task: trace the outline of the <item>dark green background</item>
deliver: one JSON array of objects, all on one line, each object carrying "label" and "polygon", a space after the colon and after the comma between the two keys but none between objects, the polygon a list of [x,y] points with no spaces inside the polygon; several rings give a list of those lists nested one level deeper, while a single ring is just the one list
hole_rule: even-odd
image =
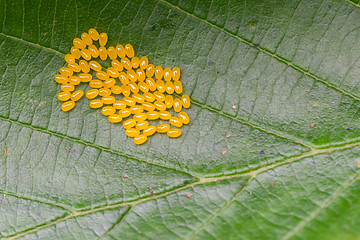
[{"label": "dark green background", "polygon": [[[326,239],[360,239],[360,178],[358,166],[360,150],[360,80],[360,4],[344,0],[236,1],[232,0],[164,1],[160,0],[128,1],[18,1],[0,0],[0,236],[5,238],[42,239]],[[61,89],[53,79],[59,68],[65,65],[64,54],[68,53],[73,39],[92,27],[109,34],[109,45],[132,43],[137,56],[148,56],[151,63],[165,67],[180,66],[185,93],[191,97],[192,107],[187,111],[192,122],[182,128],[183,134],[177,140],[158,134],[150,138],[146,144],[137,146],[126,136],[121,124],[110,124],[99,110],[90,109],[86,97],[80,100],[73,111],[63,113],[56,95]],[[156,196],[151,196],[149,189],[153,189]]]}]

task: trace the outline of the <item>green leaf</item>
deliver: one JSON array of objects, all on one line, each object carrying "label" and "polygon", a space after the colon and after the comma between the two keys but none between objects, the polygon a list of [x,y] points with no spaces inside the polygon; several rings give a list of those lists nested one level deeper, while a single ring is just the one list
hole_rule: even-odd
[{"label": "green leaf", "polygon": [[[347,0],[261,1],[222,0],[210,1],[172,0],[98,1],[0,1],[0,237],[7,239],[286,239],[360,239],[360,177],[359,166],[360,144],[360,85],[358,80],[360,65],[359,30],[360,4]],[[108,33],[110,45],[132,43],[138,56],[146,55],[152,64],[169,67],[180,66],[185,93],[191,97],[192,106],[188,111],[191,123],[182,128],[183,134],[177,140],[158,134],[150,138],[146,144],[137,147],[119,124],[111,124],[98,110],[90,109],[88,99],[82,98],[71,112],[62,112],[57,97],[60,88],[53,79],[59,68],[65,65],[64,55],[69,52],[73,39],[92,27]]]}]

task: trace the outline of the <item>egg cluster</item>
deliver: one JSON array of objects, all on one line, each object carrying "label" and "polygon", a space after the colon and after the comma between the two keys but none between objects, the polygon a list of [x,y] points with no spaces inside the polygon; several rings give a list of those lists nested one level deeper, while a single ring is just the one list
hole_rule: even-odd
[{"label": "egg cluster", "polygon": [[[81,83],[88,83],[91,88],[85,95],[90,101],[90,108],[102,108],[102,114],[108,116],[108,120],[113,123],[119,123],[123,121],[123,126],[126,130],[126,136],[133,137],[136,144],[142,144],[147,141],[148,137],[156,133],[166,133],[170,137],[178,137],[182,134],[180,129],[183,125],[189,123],[189,116],[181,108],[190,108],[190,101],[189,96],[185,94],[178,98],[173,98],[172,93],[181,94],[183,90],[180,80],[180,71],[178,67],[164,69],[160,66],[151,65],[145,55],[140,58],[135,56],[133,47],[129,44],[105,48],[109,36],[105,33],[100,34],[94,29],[90,29],[88,33],[83,33],[80,38],[75,38],[70,53],[64,57],[69,66],[59,68],[60,74],[55,76],[55,81],[61,85],[61,91],[58,95],[58,99],[64,102],[61,107],[63,111],[69,111],[75,107],[77,101],[84,96],[83,90],[74,90]],[[96,61],[91,58],[104,60],[111,59],[111,67],[105,69]],[[158,120],[168,120],[170,124],[149,125],[149,120]],[[179,116],[172,116],[170,109]],[[170,125],[177,127],[171,129]]]}]

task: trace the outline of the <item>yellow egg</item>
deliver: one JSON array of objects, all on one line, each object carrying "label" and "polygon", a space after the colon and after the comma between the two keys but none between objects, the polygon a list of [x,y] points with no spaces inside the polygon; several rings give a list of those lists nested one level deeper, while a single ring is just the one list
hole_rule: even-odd
[{"label": "yellow egg", "polygon": [[144,56],[140,58],[140,68],[144,70],[145,69],[148,67],[148,58],[145,56]]},{"label": "yellow egg", "polygon": [[87,46],[86,45],[84,41],[79,38],[74,38],[73,40],[73,44],[76,48],[83,49]]},{"label": "yellow egg", "polygon": [[107,88],[100,88],[99,91],[99,95],[102,96],[110,96],[111,94],[111,90]]},{"label": "yellow egg", "polygon": [[101,71],[102,67],[101,66],[98,62],[94,61],[90,61],[89,64],[90,68],[95,71],[97,72]]},{"label": "yellow egg", "polygon": [[110,78],[104,81],[104,85],[106,88],[110,88],[114,86],[116,82],[113,78]]},{"label": "yellow egg", "polygon": [[81,36],[82,41],[87,45],[89,45],[89,46],[93,44],[93,40],[92,39],[88,33],[82,33]]},{"label": "yellow egg", "polygon": [[136,102],[133,98],[129,97],[124,97],[123,100],[126,104],[128,106],[135,106]]},{"label": "yellow egg", "polygon": [[85,93],[81,90],[76,90],[78,91],[73,92],[71,96],[71,99],[75,102],[81,99],[84,94]]},{"label": "yellow egg", "polygon": [[132,58],[131,61],[132,68],[138,68],[140,63],[140,62],[139,58],[135,56],[135,57]]},{"label": "yellow egg", "polygon": [[176,112],[180,112],[182,108],[182,101],[181,103],[180,99],[176,99],[173,104],[174,110]]},{"label": "yellow egg", "polygon": [[118,60],[113,60],[111,64],[113,68],[115,68],[118,72],[119,70],[119,72],[123,70],[124,67],[123,66]]},{"label": "yellow egg", "polygon": [[99,108],[103,106],[103,102],[99,99],[95,99],[91,101],[90,102],[89,104],[91,108]]},{"label": "yellow egg", "polygon": [[161,101],[165,101],[165,95],[157,91],[156,91],[152,94],[154,94],[156,100]]},{"label": "yellow egg", "polygon": [[185,112],[181,111],[179,114],[179,118],[182,122],[184,124],[188,124],[189,122],[189,117]]},{"label": "yellow egg", "polygon": [[94,45],[90,45],[88,48],[89,51],[93,58],[95,58],[99,57],[100,52],[98,48]]},{"label": "yellow egg", "polygon": [[108,35],[105,33],[101,33],[99,37],[99,43],[101,47],[104,47],[106,44],[108,40]]},{"label": "yellow egg", "polygon": [[133,119],[129,119],[123,122],[123,126],[125,129],[129,129],[135,126],[136,125],[136,121]]},{"label": "yellow egg", "polygon": [[99,34],[97,30],[92,28],[92,29],[89,30],[89,35],[93,40],[97,41],[99,38]]},{"label": "yellow egg", "polygon": [[102,114],[106,116],[108,116],[114,114],[115,114],[116,111],[114,107],[110,106],[106,106],[102,108]]},{"label": "yellow egg", "polygon": [[141,95],[137,93],[134,93],[132,96],[133,99],[138,103],[144,103],[144,97]]},{"label": "yellow egg", "polygon": [[126,108],[126,104],[125,102],[120,100],[116,100],[113,104],[113,107],[116,109],[124,109]]},{"label": "yellow egg", "polygon": [[74,56],[70,54],[66,54],[65,57],[65,61],[70,64],[75,63],[75,57]]},{"label": "yellow egg", "polygon": [[171,113],[167,111],[160,111],[159,114],[160,119],[164,120],[168,120],[171,119]]},{"label": "yellow egg", "polygon": [[107,52],[109,57],[111,60],[115,60],[117,57],[117,52],[115,48],[111,46],[112,47],[110,47],[106,50],[109,52]]},{"label": "yellow egg", "polygon": [[90,74],[81,73],[83,74],[79,74],[79,78],[81,82],[90,82],[92,79],[92,75]]},{"label": "yellow egg", "polygon": [[130,88],[128,88],[130,87],[126,85],[122,85],[121,88],[122,94],[126,97],[130,96],[131,92]]},{"label": "yellow egg", "polygon": [[80,66],[76,63],[72,63],[74,64],[68,64],[68,68],[72,70],[74,72],[80,72],[81,70]]},{"label": "yellow egg", "polygon": [[125,54],[128,56],[126,57],[133,58],[134,56],[134,50],[131,44],[126,44],[125,47]]},{"label": "yellow egg", "polygon": [[155,81],[151,78],[147,78],[146,81],[147,85],[148,84],[150,92],[151,91],[155,91],[157,87],[156,88],[156,84]]},{"label": "yellow egg", "polygon": [[141,122],[146,120],[147,118],[147,114],[145,113],[138,113],[134,115],[133,118],[134,119],[138,122]]},{"label": "yellow egg", "polygon": [[178,67],[174,67],[172,70],[172,77],[174,81],[178,81],[180,78],[180,69]]},{"label": "yellow egg", "polygon": [[70,51],[72,56],[76,59],[79,59],[81,56],[81,52],[77,47],[73,46]]},{"label": "yellow egg", "polygon": [[162,111],[166,110],[166,106],[165,103],[164,103],[160,101],[156,101],[155,100],[154,105],[157,110]]},{"label": "yellow egg", "polygon": [[81,71],[85,73],[85,74],[89,73],[90,69],[88,62],[84,60],[80,60],[79,64]]},{"label": "yellow egg", "polygon": [[159,92],[162,93],[166,91],[166,89],[165,84],[163,80],[158,80],[156,83],[156,87]]},{"label": "yellow egg", "polygon": [[125,57],[121,59],[121,63],[125,69],[130,70],[132,69],[132,67],[129,59]]},{"label": "yellow egg", "polygon": [[146,76],[149,78],[153,77],[154,73],[155,73],[155,69],[153,64],[148,64],[148,66],[146,70]]},{"label": "yellow egg", "polygon": [[157,130],[156,126],[152,125],[149,126],[143,130],[143,134],[147,136],[149,136],[153,135],[156,131]]},{"label": "yellow egg", "polygon": [[175,117],[171,117],[170,121],[169,119],[170,124],[174,125],[174,126],[179,128],[182,127],[183,123],[182,122],[179,118]]},{"label": "yellow egg", "polygon": [[175,81],[174,84],[174,89],[177,94],[181,94],[183,90],[183,87],[181,82],[179,81]]},{"label": "yellow egg", "polygon": [[151,111],[147,112],[147,119],[151,120],[155,120],[159,118],[159,112],[155,111]]},{"label": "yellow egg", "polygon": [[146,129],[149,125],[150,124],[146,121],[140,121],[142,122],[137,122],[136,127],[136,129],[141,130],[142,130]]},{"label": "yellow egg", "polygon": [[125,50],[123,46],[121,45],[117,45],[116,47],[117,53],[120,59],[121,58],[125,58]]},{"label": "yellow egg", "polygon": [[146,74],[145,74],[144,70],[140,69],[137,69],[136,73],[137,77],[137,79],[139,82],[143,82],[145,79]]},{"label": "yellow egg", "polygon": [[166,133],[170,128],[169,124],[161,124],[157,126],[157,132],[162,133]]},{"label": "yellow egg", "polygon": [[66,101],[70,99],[71,97],[71,93],[68,91],[63,91],[61,92],[57,95],[57,96],[60,101]]},{"label": "yellow egg", "polygon": [[89,61],[90,60],[92,56],[90,51],[86,49],[82,49],[81,51],[81,55],[85,60]]},{"label": "yellow egg", "polygon": [[119,112],[119,114],[123,117],[121,118],[125,118],[131,115],[131,110],[127,108],[123,109],[122,108]]},{"label": "yellow egg", "polygon": [[109,67],[107,70],[107,74],[112,77],[115,78],[119,77],[119,72],[116,68],[112,67]]},{"label": "yellow egg", "polygon": [[132,82],[136,82],[137,80],[137,75],[134,70],[129,70],[128,72],[127,70],[127,75],[128,79]]},{"label": "yellow egg", "polygon": [[106,48],[102,46],[102,47],[99,48],[99,55],[101,60],[106,60],[108,55],[107,49]]},{"label": "yellow egg", "polygon": [[147,140],[147,136],[142,134],[134,138],[134,143],[138,145],[140,145],[146,142]]},{"label": "yellow egg", "polygon": [[113,104],[115,102],[115,98],[112,96],[103,96],[102,99],[103,103],[106,104]]},{"label": "yellow egg", "polygon": [[144,93],[149,91],[149,85],[148,84],[144,82],[140,82],[138,85],[140,91],[144,92]]},{"label": "yellow egg", "polygon": [[109,75],[103,71],[100,71],[96,73],[97,78],[99,78],[101,80],[105,80],[109,78]]},{"label": "yellow egg", "polygon": [[130,128],[126,130],[126,135],[130,137],[138,137],[136,136],[140,135],[140,131],[138,129],[132,128]]},{"label": "yellow egg", "polygon": [[69,79],[69,83],[75,85],[79,85],[80,83],[80,78],[75,76],[70,76]]},{"label": "yellow egg", "polygon": [[75,107],[75,102],[73,101],[66,101],[68,102],[64,102],[61,107],[61,108],[64,112],[69,111]]},{"label": "yellow egg", "polygon": [[146,92],[143,94],[143,98],[144,96],[145,101],[150,102],[154,102],[155,101],[155,97],[152,93],[148,92]]},{"label": "yellow egg", "polygon": [[165,68],[164,71],[164,77],[165,81],[170,81],[172,78],[172,72],[170,68]]},{"label": "yellow egg", "polygon": [[61,67],[59,70],[60,74],[66,76],[71,76],[73,75],[73,71],[70,69],[66,67]]},{"label": "yellow egg", "polygon": [[165,98],[165,104],[167,108],[172,108],[173,104],[174,101],[172,96],[171,95],[167,95]]},{"label": "yellow egg", "polygon": [[60,74],[59,74],[55,76],[55,80],[56,82],[61,84],[63,83],[67,83],[68,81],[68,77]]},{"label": "yellow egg", "polygon": [[89,86],[93,88],[102,88],[103,86],[103,82],[99,80],[92,80],[89,82]]},{"label": "yellow egg", "polygon": [[120,94],[122,92],[122,88],[120,86],[116,85],[115,85],[111,87],[111,92],[114,94]]},{"label": "yellow egg", "polygon": [[112,123],[118,123],[122,121],[122,119],[121,115],[117,114],[111,114],[113,115],[109,115],[108,120]]},{"label": "yellow egg", "polygon": [[142,113],[143,111],[143,107],[139,105],[135,105],[135,106],[130,107],[131,113],[134,114]]},{"label": "yellow egg", "polygon": [[164,71],[162,67],[161,66],[157,66],[155,69],[155,78],[159,80],[161,80],[164,75]]},{"label": "yellow egg", "polygon": [[99,95],[99,90],[97,89],[92,89],[86,92],[86,97],[89,99],[93,99]]},{"label": "yellow egg", "polygon": [[142,105],[143,109],[146,111],[150,112],[155,110],[155,106],[153,104],[146,102],[145,101]]},{"label": "yellow egg", "polygon": [[181,130],[179,129],[170,129],[167,131],[167,135],[172,138],[175,138],[180,136],[181,134]]},{"label": "yellow egg", "polygon": [[174,85],[171,81],[167,81],[169,82],[166,82],[165,86],[166,88],[166,92],[169,94],[173,94],[174,92]]},{"label": "yellow egg", "polygon": [[67,83],[65,83],[61,85],[61,90],[63,91],[67,91],[71,92],[74,91],[75,88],[74,85]]},{"label": "yellow egg", "polygon": [[189,108],[190,106],[190,99],[188,95],[187,94],[183,94],[185,95],[182,95],[181,102],[182,100],[182,106],[185,108]]}]

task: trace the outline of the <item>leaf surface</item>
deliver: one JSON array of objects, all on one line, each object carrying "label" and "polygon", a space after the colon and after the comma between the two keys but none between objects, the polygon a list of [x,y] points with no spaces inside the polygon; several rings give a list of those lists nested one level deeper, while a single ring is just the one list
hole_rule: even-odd
[{"label": "leaf surface", "polygon": [[[0,237],[32,239],[315,239],[360,239],[359,223],[360,191],[358,166],[360,127],[359,49],[357,45],[359,30],[360,7],[357,2],[334,0],[273,1],[268,2],[231,0],[203,1],[178,0],[94,1],[17,1],[7,0],[0,3]],[[73,39],[92,27],[108,33],[110,45],[132,43],[138,56],[146,55],[153,64],[168,67],[180,66],[185,93],[191,97],[192,106],[188,111],[191,123],[183,128],[183,135],[176,140],[157,133],[145,145],[136,146],[120,125],[109,123],[100,111],[88,108],[89,100],[84,98],[68,113],[62,112],[56,96],[60,89],[53,79],[59,68],[65,65],[64,55],[69,52]]]}]

